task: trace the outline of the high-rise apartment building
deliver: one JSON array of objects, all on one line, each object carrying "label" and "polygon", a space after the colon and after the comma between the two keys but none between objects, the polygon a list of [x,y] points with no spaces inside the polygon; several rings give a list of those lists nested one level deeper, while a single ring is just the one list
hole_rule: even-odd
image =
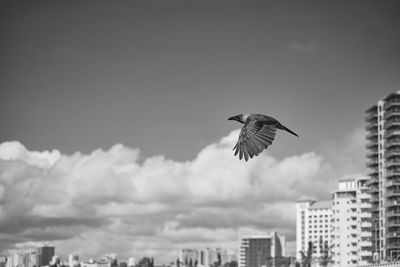
[{"label": "high-rise apartment building", "polygon": [[371,230],[372,226],[371,219],[371,207],[369,190],[366,184],[369,179],[367,176],[358,176],[352,175],[344,177],[339,180],[338,189],[333,193],[332,208],[332,246],[331,250],[332,258],[332,262],[334,266],[354,266],[365,265],[372,262],[372,235]]},{"label": "high-rise apartment building", "polygon": [[369,184],[371,193],[372,214],[373,224],[372,235],[374,259],[386,261],[400,258],[400,91],[388,95],[366,111],[367,149],[367,166],[370,170],[369,176],[370,176]]},{"label": "high-rise apartment building", "polygon": [[7,258],[7,262],[6,266],[9,267],[19,267],[17,266],[31,267],[38,266],[37,257],[37,250],[33,249],[17,249],[15,250],[10,250]]},{"label": "high-rise apartment building", "polygon": [[281,235],[279,235],[275,232],[269,233],[252,229],[244,228],[239,228],[239,258],[238,267],[251,267],[272,266],[276,266],[276,260],[285,256],[285,248],[286,244],[285,237]]},{"label": "high-rise apartment building", "polygon": [[313,248],[313,257],[315,260],[320,259],[329,255],[329,248],[331,244],[331,221],[332,211],[331,207],[332,203],[330,200],[328,201],[301,200],[296,203],[296,256],[297,260],[301,260],[302,257],[300,251],[307,255],[308,246],[309,242],[312,242]]},{"label": "high-rise apartment building", "polygon": [[49,265],[52,259],[55,254],[55,247],[53,246],[41,246],[43,247],[38,247],[37,250],[38,259],[37,261],[39,266]]}]

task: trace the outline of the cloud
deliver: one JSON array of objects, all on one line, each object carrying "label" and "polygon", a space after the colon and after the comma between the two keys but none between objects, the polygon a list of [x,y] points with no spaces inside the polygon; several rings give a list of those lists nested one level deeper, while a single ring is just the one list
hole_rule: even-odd
[{"label": "cloud", "polygon": [[329,171],[331,176],[339,177],[344,176],[350,174],[359,174],[357,173],[365,174],[367,171],[365,163],[366,163],[365,130],[363,126],[355,126],[352,130],[348,135],[343,138],[343,141],[340,145],[332,141],[327,141],[321,152],[326,160],[330,162]]},{"label": "cloud", "polygon": [[7,161],[20,161],[25,163],[31,166],[34,166],[40,168],[48,168],[55,164],[59,160],[60,156],[60,152],[58,150],[54,150],[50,152],[46,151],[40,152],[32,152],[27,150],[23,145],[16,141],[11,142],[7,142],[0,144],[0,160]]},{"label": "cloud", "polygon": [[107,150],[96,150],[89,154],[76,153],[72,155],[65,155],[56,150],[40,152],[30,151],[18,142],[7,142],[0,145],[0,250],[41,241],[51,242],[57,246],[57,254],[80,253],[82,258],[95,257],[107,252],[119,252],[122,259],[129,257],[153,256],[163,263],[176,259],[178,249],[188,247],[223,246],[237,248],[237,233],[239,227],[255,227],[269,231],[277,231],[286,235],[292,246],[295,236],[295,201],[303,197],[312,197],[318,199],[329,199],[336,182],[329,174],[332,168],[322,155],[312,152],[278,159],[265,152],[248,162],[240,161],[233,155],[232,148],[240,131],[236,130],[220,140],[203,148],[193,161],[179,162],[170,160],[161,155],[147,158],[139,162],[140,150],[118,144]]}]

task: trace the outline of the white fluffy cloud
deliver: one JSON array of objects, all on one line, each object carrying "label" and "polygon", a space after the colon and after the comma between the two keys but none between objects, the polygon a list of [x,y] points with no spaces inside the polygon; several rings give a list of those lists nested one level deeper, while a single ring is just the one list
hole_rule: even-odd
[{"label": "white fluffy cloud", "polygon": [[326,174],[330,167],[322,156],[312,152],[293,156],[278,160],[266,152],[248,162],[240,161],[233,154],[232,150],[239,131],[234,131],[221,140],[202,149],[193,161],[179,162],[169,160],[162,156],[150,157],[139,163],[140,151],[118,144],[106,151],[97,150],[88,155],[79,154],[65,155],[56,150],[49,152],[31,152],[18,142],[7,142],[0,145],[0,249],[41,241],[52,242],[57,246],[57,253],[65,255],[71,252],[78,252],[85,258],[108,252],[118,252],[122,258],[148,256],[153,256],[160,261],[174,260],[177,256],[177,250],[185,247],[220,246],[236,247],[238,227],[247,226],[283,233],[293,242],[295,234],[295,221],[294,202],[302,197],[313,197],[317,199],[328,199],[330,190],[335,186],[335,181]]}]

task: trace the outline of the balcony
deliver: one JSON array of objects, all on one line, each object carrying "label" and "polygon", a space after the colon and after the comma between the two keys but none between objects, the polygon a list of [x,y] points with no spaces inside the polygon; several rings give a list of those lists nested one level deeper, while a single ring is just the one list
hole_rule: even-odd
[{"label": "balcony", "polygon": [[391,180],[386,183],[386,187],[399,186],[400,186],[400,180]]},{"label": "balcony", "polygon": [[[365,119],[365,122],[371,122],[371,121],[373,122],[378,120],[378,116],[377,112],[373,112],[373,113],[368,114]],[[399,113],[400,115],[400,110]]]},{"label": "balcony", "polygon": [[[392,117],[396,116],[400,116],[400,108],[396,107],[397,108],[392,108],[386,111],[384,117],[385,120],[387,120]],[[371,118],[369,119],[372,120],[374,114],[370,114],[372,115],[366,117],[366,121],[370,121],[368,120],[367,119],[367,118]]]},{"label": "balcony", "polygon": [[387,227],[400,227],[400,219],[399,221],[395,221],[387,222]]},{"label": "balcony", "polygon": [[387,190],[386,195],[388,197],[395,197],[400,196],[400,190]]},{"label": "balcony", "polygon": [[390,243],[386,244],[386,248],[389,249],[398,249],[396,250],[400,249],[400,242],[395,242],[397,243]]},{"label": "balcony", "polygon": [[377,159],[378,157],[378,149],[373,149],[375,150],[370,150],[366,153],[366,157],[368,158]]},{"label": "balcony", "polygon": [[361,232],[360,236],[363,237],[371,238],[372,237],[372,233],[369,231],[365,231]]},{"label": "balcony", "polygon": [[375,159],[371,159],[371,160],[367,162],[366,166],[369,168],[374,168],[378,167],[379,163],[379,161]]},{"label": "balcony", "polygon": [[400,217],[400,211],[386,211],[385,213],[386,217]]},{"label": "balcony", "polygon": [[370,186],[367,191],[369,194],[374,194],[379,193],[379,187],[377,186]]},{"label": "balcony", "polygon": [[[385,143],[385,148],[389,148],[393,146],[400,146],[400,139],[398,138],[392,138],[394,139],[387,140]],[[375,146],[374,142],[370,142],[372,143],[367,143],[366,147],[367,148],[369,148],[369,147],[374,148]],[[367,146],[368,145],[370,144],[370,146],[368,147]]]},{"label": "balcony", "polygon": [[[389,160],[391,161],[387,161],[385,165],[387,169],[388,168],[395,167],[397,166],[400,167],[400,160]],[[368,164],[367,165],[368,167]]]},{"label": "balcony", "polygon": [[384,108],[386,110],[390,109],[391,108],[395,108],[399,107],[400,109],[400,102],[398,98],[394,98],[391,100],[385,101]]},{"label": "balcony", "polygon": [[[398,149],[390,149],[392,150],[387,150],[387,152],[385,154],[385,158],[388,159],[392,157],[393,157],[397,156],[396,157],[400,156],[400,150]],[[368,155],[367,156],[368,158]]]},{"label": "balcony", "polygon": [[359,215],[360,218],[364,220],[366,219],[370,219],[371,217],[371,213],[369,212],[361,212]]},{"label": "balcony", "polygon": [[372,121],[366,125],[365,129],[368,131],[375,130],[377,131],[378,129],[378,121],[376,120],[374,120]]},{"label": "balcony", "polygon": [[[387,132],[386,130],[385,137],[385,138],[389,139],[390,138],[394,138],[392,137],[399,136],[400,134],[400,130],[388,130]],[[371,138],[373,138],[374,135],[372,134],[374,133],[370,133]],[[369,140],[368,136],[367,134],[367,137]]]},{"label": "balcony", "polygon": [[372,241],[363,240],[361,241],[360,241],[359,245],[362,247],[371,247],[372,245]]},{"label": "balcony", "polygon": [[400,117],[400,111],[396,111],[391,113],[385,112],[385,120],[390,120],[388,119]]},{"label": "balcony", "polygon": [[371,196],[370,201],[372,203],[379,203],[379,196]]},{"label": "balcony", "polygon": [[363,200],[361,199],[370,199],[370,194],[368,193],[361,193],[360,195],[359,193],[359,197],[358,195],[359,199]]},{"label": "balcony", "polygon": [[367,182],[368,185],[372,187],[378,187],[373,185],[375,185],[379,184],[379,181],[377,177],[375,178],[371,177]]},{"label": "balcony", "polygon": [[372,182],[367,185],[373,185],[373,184],[378,182],[377,180],[380,178],[378,177],[379,175],[378,168],[374,168],[374,170],[373,168],[369,174],[368,172],[368,176],[372,178],[369,180],[376,180],[376,181],[370,181]]},{"label": "balcony", "polygon": [[361,222],[361,227],[364,228],[371,228],[372,227],[372,223],[369,221],[365,221]]},{"label": "balcony", "polygon": [[386,233],[386,237],[389,238],[393,238],[391,239],[396,238],[400,238],[400,232],[398,231],[393,231]]},{"label": "balcony", "polygon": [[373,141],[371,140],[367,142],[365,146],[366,149],[378,149],[378,143],[377,139],[376,141]]},{"label": "balcony", "polygon": [[[377,139],[378,135],[378,131],[369,131],[367,135],[366,136],[367,139],[369,140],[373,139]],[[391,132],[395,132],[395,131],[389,131]],[[400,132],[400,131],[396,131],[398,132]]]},{"label": "balcony", "polygon": [[400,118],[395,118],[391,120],[387,120],[384,125],[384,128],[387,130],[394,127],[394,129],[395,127],[397,131],[400,126]]},{"label": "balcony", "polygon": [[387,208],[392,207],[400,207],[400,203],[396,201],[386,201],[385,205]]},{"label": "balcony", "polygon": [[369,212],[363,212],[360,214],[370,214],[371,208],[371,203],[367,202],[369,203],[360,203],[360,208],[363,209],[368,209]]},{"label": "balcony", "polygon": [[[372,257],[372,251],[365,250],[361,250],[360,252],[360,256],[363,257]],[[365,265],[367,265],[366,263]],[[372,244],[371,245],[372,247]]]},{"label": "balcony", "polygon": [[394,176],[400,176],[400,170],[388,170],[386,173],[386,177],[388,178]]}]

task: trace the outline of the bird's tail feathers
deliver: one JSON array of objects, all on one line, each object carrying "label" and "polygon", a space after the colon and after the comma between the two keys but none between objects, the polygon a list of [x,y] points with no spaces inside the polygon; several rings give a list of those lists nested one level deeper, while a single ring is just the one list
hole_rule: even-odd
[{"label": "bird's tail feathers", "polygon": [[282,125],[281,126],[282,128],[280,129],[282,129],[298,137],[300,137],[298,135],[286,127]]}]

